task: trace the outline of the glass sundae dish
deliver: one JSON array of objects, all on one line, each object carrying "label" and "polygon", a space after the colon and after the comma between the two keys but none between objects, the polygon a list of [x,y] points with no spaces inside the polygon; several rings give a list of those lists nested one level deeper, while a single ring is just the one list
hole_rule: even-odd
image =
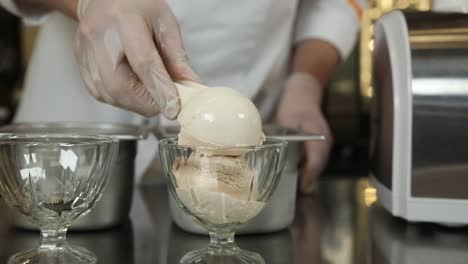
[{"label": "glass sundae dish", "polygon": [[164,172],[167,177],[170,190],[181,208],[198,222],[209,232],[210,242],[207,248],[190,252],[181,259],[180,263],[265,263],[259,254],[242,250],[234,244],[234,234],[237,229],[256,216],[265,206],[278,184],[285,161],[286,142],[267,138],[261,145],[249,146],[217,147],[189,146],[179,145],[178,138],[168,138],[160,141],[159,146],[160,158]]},{"label": "glass sundae dish", "polygon": [[39,227],[41,232],[40,244],[38,248],[12,256],[9,260],[9,264],[29,263],[42,264],[52,264],[96,263],[97,259],[94,254],[85,249],[68,245],[66,241],[66,235],[67,229],[74,220],[89,211],[99,199],[108,181],[110,168],[115,160],[118,148],[118,140],[109,137],[50,134],[26,134],[22,135],[0,135],[0,193],[8,205],[16,209],[30,221]]}]

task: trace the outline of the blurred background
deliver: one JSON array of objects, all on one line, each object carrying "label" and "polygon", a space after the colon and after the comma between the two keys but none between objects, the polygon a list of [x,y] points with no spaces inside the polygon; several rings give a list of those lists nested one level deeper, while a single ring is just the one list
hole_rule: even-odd
[{"label": "blurred background", "polygon": [[[354,171],[358,174],[367,169],[369,137],[369,102],[372,95],[371,72],[372,72],[371,55],[373,47],[373,22],[386,13],[395,9],[403,9],[410,12],[415,11],[429,11],[432,4],[430,0],[368,0],[368,8],[364,13],[362,19],[362,29],[360,41],[352,54],[336,73],[329,85],[328,93],[325,98],[324,107],[334,133],[336,142],[329,165],[328,170],[339,171]],[[0,125],[8,124],[11,120],[17,104],[21,97],[21,89],[24,74],[33,49],[38,27],[25,27],[19,19],[0,9],[0,22],[3,26],[0,29],[0,84]]]}]

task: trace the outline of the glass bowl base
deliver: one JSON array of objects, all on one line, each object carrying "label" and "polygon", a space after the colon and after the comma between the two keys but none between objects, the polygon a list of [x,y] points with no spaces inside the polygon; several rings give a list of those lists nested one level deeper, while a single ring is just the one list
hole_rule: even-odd
[{"label": "glass bowl base", "polygon": [[212,263],[235,264],[265,264],[264,260],[259,254],[239,249],[235,250],[235,252],[231,252],[228,254],[213,254],[213,252],[210,252],[208,248],[196,250],[188,253],[180,260],[180,264],[205,264]]},{"label": "glass bowl base", "polygon": [[14,255],[8,260],[8,264],[22,264],[26,263],[43,264],[52,264],[50,263],[59,264],[97,264],[97,258],[95,254],[91,252],[86,249],[79,247],[66,245],[62,247],[52,249],[48,248],[38,248],[24,252],[21,252]]}]

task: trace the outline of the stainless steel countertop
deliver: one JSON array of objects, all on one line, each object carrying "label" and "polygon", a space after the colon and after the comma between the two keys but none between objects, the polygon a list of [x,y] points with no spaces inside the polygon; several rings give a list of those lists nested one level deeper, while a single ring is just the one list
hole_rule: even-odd
[{"label": "stainless steel countertop", "polygon": [[[351,179],[341,177],[320,181],[316,195],[298,199],[295,223],[291,228],[274,234],[255,236],[240,236],[236,239],[240,247],[260,253],[268,263],[275,264],[301,263],[330,264],[397,264],[466,263],[468,256],[468,228],[449,229],[435,225],[425,225],[408,224],[401,220],[393,218],[375,203],[375,193],[366,179]],[[134,205],[128,223],[119,228],[98,232],[68,233],[68,242],[86,247],[96,253],[100,264],[112,263],[133,264],[178,263],[179,259],[188,251],[206,246],[208,241],[207,237],[188,234],[172,224],[167,203],[167,192],[164,186],[139,188],[135,193]],[[11,229],[4,204],[0,204],[0,263],[5,263],[10,254],[32,248],[38,241],[39,233]]]}]

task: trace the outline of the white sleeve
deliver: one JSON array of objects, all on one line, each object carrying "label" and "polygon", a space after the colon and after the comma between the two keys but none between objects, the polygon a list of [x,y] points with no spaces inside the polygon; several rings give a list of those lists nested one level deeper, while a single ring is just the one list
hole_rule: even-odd
[{"label": "white sleeve", "polygon": [[345,59],[351,52],[356,42],[358,35],[360,23],[359,14],[365,4],[365,0],[300,0],[297,19],[294,39],[295,43],[308,39],[317,38],[328,42],[336,47],[340,54],[342,59]]},{"label": "white sleeve", "polygon": [[14,0],[0,0],[0,5],[2,6],[8,11],[22,18],[25,24],[32,25],[37,25],[43,23],[46,19],[49,13],[49,11],[34,8],[32,4],[30,9],[26,12],[18,8]]},{"label": "white sleeve", "polygon": [[433,0],[432,5],[432,11],[446,13],[444,12],[453,13],[451,12],[458,13],[463,13],[467,14],[468,12],[468,0]]}]

